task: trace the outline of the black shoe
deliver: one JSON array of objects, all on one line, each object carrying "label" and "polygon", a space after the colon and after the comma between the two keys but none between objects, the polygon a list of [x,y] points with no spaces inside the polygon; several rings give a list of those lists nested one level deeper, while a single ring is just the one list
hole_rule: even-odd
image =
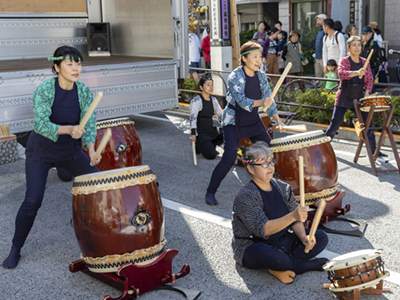
[{"label": "black shoe", "polygon": [[20,257],[21,259],[20,251],[14,246],[12,246],[9,256],[5,259],[2,265],[4,269],[14,269],[18,264]]},{"label": "black shoe", "polygon": [[380,151],[378,155],[380,157],[388,157],[388,155]]},{"label": "black shoe", "polygon": [[216,199],[215,198],[214,194],[208,193],[207,193],[205,197],[205,200],[207,204],[211,206],[215,206],[219,204],[218,203]]}]

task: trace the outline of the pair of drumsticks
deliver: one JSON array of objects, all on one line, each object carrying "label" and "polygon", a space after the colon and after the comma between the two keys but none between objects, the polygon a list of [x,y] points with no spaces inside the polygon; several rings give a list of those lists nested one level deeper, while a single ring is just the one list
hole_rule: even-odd
[{"label": "pair of drumsticks", "polygon": [[0,125],[0,135],[5,137],[9,137],[10,133],[9,124],[5,124],[7,125],[5,126],[1,124]]},{"label": "pair of drumsticks", "polygon": [[[325,200],[321,199],[319,202],[317,210],[314,217],[311,229],[309,235],[309,239],[311,242],[314,238],[317,229],[321,219],[323,211],[324,211],[326,204]],[[305,206],[305,202],[304,183],[304,163],[303,156],[299,156],[299,178],[300,200],[300,206],[303,207]],[[309,252],[309,248],[305,248],[305,253]],[[302,220],[302,222],[306,221],[307,220]]]},{"label": "pair of drumsticks", "polygon": [[[77,129],[81,131],[83,130],[87,122],[102,98],[103,94],[102,92],[98,92],[87,112],[79,125]],[[101,153],[111,138],[112,133],[110,128],[108,128],[105,133],[93,157],[94,160],[97,160],[100,156]],[[92,166],[94,165],[91,161],[90,165]]]}]

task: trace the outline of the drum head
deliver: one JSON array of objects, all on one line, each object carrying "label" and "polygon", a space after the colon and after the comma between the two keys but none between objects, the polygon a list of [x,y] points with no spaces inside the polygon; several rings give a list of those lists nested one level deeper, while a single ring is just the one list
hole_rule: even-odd
[{"label": "drum head", "polygon": [[327,271],[339,270],[342,269],[358,265],[376,258],[376,257],[380,256],[383,251],[382,249],[364,249],[366,250],[361,250],[353,252],[348,253],[334,258],[323,266],[323,269]]},{"label": "drum head", "polygon": [[110,170],[83,175],[75,177],[71,193],[75,195],[95,193],[99,191],[105,191],[113,189],[125,188],[125,187],[149,183],[156,179],[156,177],[147,165],[146,165],[117,169]]},{"label": "drum head", "polygon": [[275,139],[271,141],[270,146],[272,152],[277,152],[288,151],[296,149],[300,149],[317,145],[328,142],[332,139],[326,135],[321,129],[316,131],[311,131],[292,135],[281,138]]},{"label": "drum head", "polygon": [[97,129],[107,128],[117,126],[131,124],[133,125],[135,123],[129,118],[119,118],[117,119],[112,119],[96,122],[96,125]]}]

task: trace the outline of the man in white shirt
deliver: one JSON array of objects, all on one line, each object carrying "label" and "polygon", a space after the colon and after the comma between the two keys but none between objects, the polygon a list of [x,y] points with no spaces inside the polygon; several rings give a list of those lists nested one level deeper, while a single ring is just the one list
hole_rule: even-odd
[{"label": "man in white shirt", "polygon": [[327,74],[327,63],[329,59],[334,59],[338,65],[341,59],[346,56],[346,43],[343,34],[334,30],[334,20],[328,18],[323,21],[323,30],[328,35],[323,38],[323,59],[324,73]]},{"label": "man in white shirt", "polygon": [[[200,54],[201,45],[198,37],[194,32],[190,31],[189,36],[189,67],[198,68],[199,68]],[[196,70],[189,70],[188,74],[188,78],[192,78],[196,80],[197,82],[200,79],[198,74]]]}]

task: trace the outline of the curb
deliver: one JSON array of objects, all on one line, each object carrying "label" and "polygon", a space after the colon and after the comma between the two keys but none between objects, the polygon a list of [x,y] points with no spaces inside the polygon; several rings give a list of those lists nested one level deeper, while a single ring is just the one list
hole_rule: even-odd
[{"label": "curb", "polygon": [[[335,138],[340,139],[354,141],[358,142],[360,140],[356,133],[354,128],[344,127],[339,127]],[[325,131],[328,127],[328,125],[294,120],[290,123],[294,125],[301,124],[305,124],[308,131],[323,130]],[[190,104],[183,103],[179,103],[179,109],[172,109],[172,111],[178,111],[186,113],[190,113]],[[394,139],[396,144],[400,145],[400,135],[393,134]],[[383,145],[384,146],[392,147],[391,146],[389,139],[385,137]],[[375,132],[375,137],[380,137],[381,134],[379,132]]]}]

